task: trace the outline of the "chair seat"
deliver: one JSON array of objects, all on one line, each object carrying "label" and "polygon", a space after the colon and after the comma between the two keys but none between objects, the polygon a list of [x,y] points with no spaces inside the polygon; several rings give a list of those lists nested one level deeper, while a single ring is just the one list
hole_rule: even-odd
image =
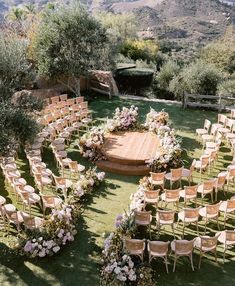
[{"label": "chair seat", "polygon": [[163,185],[164,183],[164,181],[162,180],[153,180],[150,176],[149,180],[150,184],[155,185]]},{"label": "chair seat", "polygon": [[16,211],[18,212],[13,212],[15,213],[11,214],[10,219],[9,217],[10,222],[17,224],[19,223],[23,223],[23,218],[21,214],[21,211]]},{"label": "chair seat", "polygon": [[15,212],[16,211],[16,207],[12,204],[8,204],[4,205],[4,210],[7,212]]},{"label": "chair seat", "polygon": [[182,177],[187,177],[187,179],[190,175],[190,170],[185,168],[182,170]]},{"label": "chair seat", "polygon": [[188,199],[195,199],[197,196],[197,194],[193,195],[187,195],[185,194],[185,190],[181,190],[179,193],[181,198]]},{"label": "chair seat", "polygon": [[198,217],[188,218],[187,216],[186,219],[183,211],[182,211],[178,213],[178,216],[179,220],[183,221],[187,223],[191,223],[196,222],[198,221]]},{"label": "chair seat", "polygon": [[203,136],[202,134],[202,139],[205,141],[211,141],[215,138],[214,137],[213,135],[205,134]]},{"label": "chair seat", "polygon": [[0,196],[0,206],[4,205],[6,203],[6,199],[2,196]]},{"label": "chair seat", "polygon": [[209,134],[207,133],[209,132],[205,129],[196,129],[196,133],[199,135]]},{"label": "chair seat", "polygon": [[145,198],[145,202],[150,204],[154,204],[159,202],[159,198],[149,199],[151,198]]},{"label": "chair seat", "polygon": [[180,180],[181,178],[181,176],[177,177],[172,177],[172,174],[171,173],[167,173],[166,175],[165,173],[165,178],[168,180],[175,181],[173,182]]},{"label": "chair seat", "polygon": [[29,202],[32,203],[38,203],[40,200],[41,199],[39,195],[35,193],[31,193],[29,196]]},{"label": "chair seat", "polygon": [[213,192],[213,189],[209,190],[205,190],[203,186],[203,183],[201,186],[200,184],[197,190],[198,193],[205,195],[209,194]]},{"label": "chair seat", "polygon": [[173,199],[169,198],[166,198],[166,194],[164,193],[160,196],[162,200],[170,203],[172,202],[176,202],[180,199],[178,198],[171,198]]},{"label": "chair seat", "polygon": [[217,218],[219,214],[208,214],[207,211],[206,207],[203,207],[203,208],[199,210],[199,212],[200,216],[205,217],[209,219]]},{"label": "chair seat", "polygon": [[30,193],[34,193],[35,191],[35,189],[31,186],[29,185],[25,185],[27,186],[24,186],[23,190]]},{"label": "chair seat", "polygon": [[63,164],[67,166],[68,166],[68,165],[72,160],[69,158],[66,158],[62,159]]},{"label": "chair seat", "polygon": [[43,185],[47,185],[52,183],[52,181],[49,177],[43,176],[42,175],[41,180]]}]

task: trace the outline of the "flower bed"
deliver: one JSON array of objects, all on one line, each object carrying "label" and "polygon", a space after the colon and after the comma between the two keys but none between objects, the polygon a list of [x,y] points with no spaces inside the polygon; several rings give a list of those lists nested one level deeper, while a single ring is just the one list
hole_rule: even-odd
[{"label": "flower bed", "polygon": [[131,203],[128,212],[126,212],[122,215],[118,215],[115,222],[116,230],[110,234],[105,240],[104,245],[104,249],[102,253],[102,257],[103,265],[101,273],[100,285],[104,286],[113,285],[129,285],[144,286],[146,285],[151,286],[155,285],[153,278],[153,272],[150,264],[146,263],[141,263],[138,259],[132,258],[123,250],[123,241],[125,237],[131,238],[135,238],[136,232],[136,228],[134,220],[134,210],[142,210],[143,204],[144,195],[144,191],[150,189],[150,184],[147,177],[144,177],[141,181],[137,191],[131,198]]},{"label": "flower bed", "polygon": [[61,247],[74,240],[74,237],[77,233],[76,229],[75,224],[80,214],[80,199],[87,194],[92,192],[94,188],[99,186],[104,179],[106,173],[102,172],[97,172],[95,168],[89,168],[82,176],[81,174],[78,181],[74,183],[72,187],[73,191],[68,198],[68,204],[63,203],[61,207],[52,210],[51,214],[46,218],[40,230],[30,231],[26,231],[20,239],[19,250],[20,254],[29,256],[30,258],[51,256],[55,254],[61,250]]},{"label": "flower bed", "polygon": [[121,111],[119,108],[116,109],[112,119],[108,119],[105,125],[93,128],[87,133],[83,135],[78,144],[81,154],[85,157],[93,161],[104,159],[106,158],[102,152],[102,146],[105,140],[105,134],[110,132],[121,131],[145,130],[156,134],[160,140],[160,147],[156,154],[146,162],[152,171],[156,172],[168,170],[171,168],[176,168],[182,166],[181,155],[181,151],[180,141],[177,137],[174,130],[170,127],[169,114],[164,111],[158,112],[151,108],[149,113],[146,116],[145,124],[141,124],[138,120],[138,108],[134,106],[129,107],[131,108],[123,107]]}]

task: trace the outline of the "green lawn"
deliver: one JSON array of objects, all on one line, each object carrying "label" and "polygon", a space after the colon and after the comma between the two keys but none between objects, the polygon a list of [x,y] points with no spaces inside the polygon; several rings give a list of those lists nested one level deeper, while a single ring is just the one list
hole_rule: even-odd
[{"label": "green lawn", "polygon": [[[16,255],[10,248],[16,239],[14,229],[9,236],[0,238],[0,285],[82,285],[99,285],[100,254],[102,250],[104,234],[114,229],[114,220],[117,214],[122,213],[128,206],[130,194],[136,191],[139,177],[127,177],[107,173],[106,184],[90,196],[84,202],[85,207],[77,225],[78,233],[74,242],[67,246],[55,257],[32,261]],[[202,153],[201,147],[195,140],[195,129],[202,126],[205,118],[216,121],[216,113],[202,110],[183,110],[180,106],[173,103],[157,103],[116,98],[110,100],[100,96],[90,101],[89,105],[96,119],[103,119],[111,115],[116,107],[128,106],[132,104],[138,106],[142,120],[149,110],[150,106],[157,110],[165,109],[170,115],[173,125],[182,139],[182,146],[186,149],[184,156],[186,167],[191,163],[192,158],[198,158]],[[176,273],[165,274],[164,266],[161,262],[155,263],[158,285],[168,286],[197,285],[205,286],[211,283],[215,286],[220,285],[235,285],[234,262],[228,262],[224,266],[221,262],[221,253],[219,253],[220,262],[217,266],[210,255],[203,259],[200,271],[191,272],[188,261],[183,259],[177,266]],[[232,159],[228,149],[223,146],[221,150],[218,162],[210,176],[217,175],[219,171],[225,169]],[[29,167],[23,153],[19,158],[18,164],[29,183],[34,184],[29,174]],[[69,150],[69,156],[83,164],[89,165],[79,154],[76,148],[72,143]],[[44,151],[44,160],[50,168],[56,171],[53,156],[49,149]],[[15,200],[8,192],[1,174],[0,177],[0,185],[1,195],[8,197],[9,202]],[[197,266],[198,256],[194,255],[194,261]],[[190,237],[192,233],[188,232],[186,237]],[[162,239],[169,238],[166,233]],[[154,236],[155,227],[153,225],[152,230]],[[190,226],[192,232],[196,229]],[[214,227],[211,223],[208,228]],[[35,207],[34,212],[39,211]],[[222,194],[221,199],[225,199]],[[22,205],[18,205],[19,210]]]}]

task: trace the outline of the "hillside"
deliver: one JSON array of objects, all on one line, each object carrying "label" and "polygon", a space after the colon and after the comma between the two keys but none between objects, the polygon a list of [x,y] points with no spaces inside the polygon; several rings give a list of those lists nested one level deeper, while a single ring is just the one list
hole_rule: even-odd
[{"label": "hillside", "polygon": [[[217,0],[131,0],[124,0],[120,1],[116,0],[81,0],[82,3],[86,5],[91,12],[95,12],[98,10],[107,11],[111,11],[115,13],[131,12],[135,13],[137,21],[139,24],[139,35],[143,37],[150,37],[164,39],[169,39],[178,43],[184,46],[184,44],[197,46],[203,43],[203,44],[216,38],[223,34],[227,26],[235,22],[235,6],[228,5],[224,4]],[[30,0],[26,1],[20,0],[0,0],[0,15],[3,15],[9,9],[9,3],[12,5],[19,5],[30,2],[40,6],[50,1],[47,0]],[[223,0],[224,2],[235,3],[235,0]]]}]

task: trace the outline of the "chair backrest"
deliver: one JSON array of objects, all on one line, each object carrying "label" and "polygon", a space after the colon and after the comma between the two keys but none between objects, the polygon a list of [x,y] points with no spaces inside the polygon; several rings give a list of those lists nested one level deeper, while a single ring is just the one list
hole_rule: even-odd
[{"label": "chair backrest", "polygon": [[149,222],[150,224],[151,220],[151,211],[135,211],[135,218],[136,222],[138,219],[138,221]]},{"label": "chair backrest", "polygon": [[165,177],[165,173],[167,172],[156,173],[152,172],[150,172],[151,179],[155,181],[164,181]]},{"label": "chair backrest", "polygon": [[133,252],[136,253],[136,252],[141,253],[144,251],[144,246],[145,242],[144,240],[134,239],[125,239],[124,242],[125,247],[128,252],[133,253]]},{"label": "chair backrest", "polygon": [[174,221],[175,211],[169,210],[157,210],[157,214],[156,212],[158,218],[160,219],[158,220],[169,221]]},{"label": "chair backrest", "polygon": [[197,207],[199,208],[183,208],[184,216],[184,218],[189,218],[193,219],[194,218],[198,218],[199,216],[199,211],[201,207]]},{"label": "chair backrest", "polygon": [[210,153],[210,161],[214,161],[216,158],[217,154],[217,150],[212,150]]},{"label": "chair backrest", "polygon": [[144,192],[145,200],[146,198],[149,199],[156,199],[160,196],[159,195],[160,190],[156,190],[152,191],[146,191]]},{"label": "chair backrest", "polygon": [[190,241],[186,240],[175,240],[175,253],[182,254],[187,254],[192,252],[194,247],[194,243],[195,239],[194,239]]},{"label": "chair backrest", "polygon": [[195,186],[184,186],[185,194],[185,196],[197,196],[198,185],[193,185]]},{"label": "chair backrest", "polygon": [[230,117],[233,119],[235,119],[235,109],[233,109],[232,108]]},{"label": "chair backrest", "polygon": [[201,163],[202,168],[203,167],[206,167],[208,165],[210,156],[208,155],[202,155],[200,159]]},{"label": "chair backrest", "polygon": [[80,103],[80,108],[83,109],[88,109],[88,102],[84,102],[84,101]]},{"label": "chair backrest", "polygon": [[235,199],[229,199],[231,200],[227,200],[227,209],[234,209],[235,207]]},{"label": "chair backrest", "polygon": [[209,130],[211,125],[211,121],[210,121],[207,119],[205,119],[204,125],[204,129],[208,131]]},{"label": "chair backrest", "polygon": [[63,94],[59,96],[60,101],[66,101],[68,97],[68,95],[67,94]]},{"label": "chair backrest", "polygon": [[167,255],[169,246],[169,242],[157,241],[148,241],[148,250],[151,252],[155,252],[159,254],[166,255]]},{"label": "chair backrest", "polygon": [[68,163],[69,168],[75,170],[79,169],[78,168],[78,164],[77,161],[72,161]]},{"label": "chair backrest", "polygon": [[225,184],[227,175],[228,175],[228,172],[222,172],[218,174],[217,179],[217,185],[222,186]]},{"label": "chair backrest", "polygon": [[228,172],[228,176],[230,177],[234,177],[235,175],[235,164],[234,166],[230,166]]},{"label": "chair backrest", "polygon": [[213,190],[213,188],[214,188],[216,183],[216,179],[213,179],[203,182],[203,189],[209,191],[209,190]]},{"label": "chair backrest", "polygon": [[68,105],[71,106],[75,104],[75,98],[70,98],[72,99],[68,99],[67,102]]},{"label": "chair backrest", "polygon": [[222,114],[218,114],[218,123],[222,123],[224,125],[227,119],[227,116],[226,116]]},{"label": "chair backrest", "polygon": [[80,96],[75,98],[77,104],[82,103],[84,101],[84,97]]},{"label": "chair backrest", "polygon": [[217,234],[213,237],[206,236],[202,236],[200,237],[201,239],[201,248],[207,248],[209,249],[216,248],[218,240],[218,238],[220,235],[220,233]]},{"label": "chair backrest", "polygon": [[192,163],[189,169],[190,170],[190,174],[192,174],[195,168],[196,162],[195,158],[192,162]]},{"label": "chair backrest", "polygon": [[173,178],[181,178],[183,169],[181,166],[181,168],[171,169],[171,174]]},{"label": "chair backrest", "polygon": [[226,241],[233,242],[235,243],[235,230],[225,230],[226,234]]},{"label": "chair backrest", "polygon": [[175,200],[179,199],[179,193],[181,189],[169,190],[165,189],[165,193],[166,199],[175,199]]},{"label": "chair backrest", "polygon": [[54,104],[58,103],[60,99],[59,96],[55,96],[50,98],[51,99],[51,103]]},{"label": "chair backrest", "polygon": [[54,204],[56,196],[50,195],[41,195],[41,196],[43,203],[52,204]]},{"label": "chair backrest", "polygon": [[212,125],[211,131],[211,135],[214,136],[216,135],[218,128],[218,126],[214,125]]},{"label": "chair backrest", "polygon": [[209,215],[218,215],[219,211],[219,208],[221,204],[221,202],[219,202],[219,203],[211,205],[207,205],[206,208],[206,214]]},{"label": "chair backrest", "polygon": [[226,128],[227,128],[231,131],[233,127],[234,123],[234,120],[230,119],[227,119],[226,124]]}]

